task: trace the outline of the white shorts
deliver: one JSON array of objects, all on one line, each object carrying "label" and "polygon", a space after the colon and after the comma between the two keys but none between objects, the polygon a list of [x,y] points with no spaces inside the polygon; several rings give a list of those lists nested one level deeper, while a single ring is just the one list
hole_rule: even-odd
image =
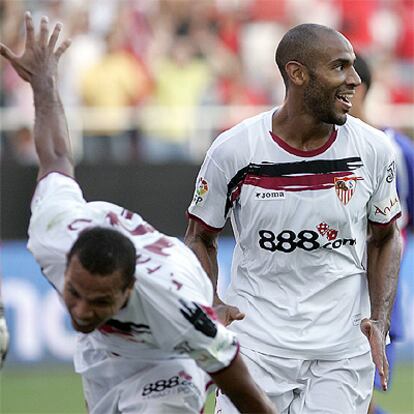
[{"label": "white shorts", "polygon": [[[374,368],[370,352],[352,358],[332,361],[328,360],[303,360],[283,358],[261,354],[242,347],[240,351],[247,366],[252,376],[260,387],[265,391],[278,410],[278,414],[366,414],[371,398],[373,388]],[[239,412],[225,395],[218,391],[216,401],[216,414],[235,414]]]},{"label": "white shorts", "polygon": [[118,414],[122,413],[163,414],[198,414],[202,411],[207,395],[207,387],[210,382],[210,377],[196,365],[192,359],[178,359],[149,362],[130,360],[118,357],[111,357],[103,359],[81,371],[85,399],[90,414]]}]

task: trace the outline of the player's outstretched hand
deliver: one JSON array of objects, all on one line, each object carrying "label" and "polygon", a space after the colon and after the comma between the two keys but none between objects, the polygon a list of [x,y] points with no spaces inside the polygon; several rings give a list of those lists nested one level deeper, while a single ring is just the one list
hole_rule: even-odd
[{"label": "player's outstretched hand", "polygon": [[380,378],[381,380],[382,389],[386,391],[388,387],[388,383],[389,367],[388,362],[385,351],[385,338],[386,334],[384,331],[384,327],[381,322],[370,319],[363,319],[360,326],[361,330],[368,339],[371,349],[372,357]]},{"label": "player's outstretched hand", "polygon": [[1,368],[7,353],[9,342],[9,335],[6,323],[4,316],[4,311],[2,303],[0,301],[0,368]]},{"label": "player's outstretched hand", "polygon": [[238,308],[234,306],[228,305],[220,301],[215,303],[214,308],[221,323],[225,326],[227,326],[236,320],[240,320],[244,319],[245,315],[245,314],[241,312]]},{"label": "player's outstretched hand", "polygon": [[50,37],[49,34],[48,18],[44,15],[41,19],[39,36],[35,37],[33,21],[30,12],[25,12],[25,21],[26,37],[25,48],[22,55],[18,56],[13,53],[6,45],[0,43],[0,54],[9,61],[20,77],[34,86],[36,82],[45,80],[56,79],[57,73],[57,65],[60,58],[70,45],[71,41],[67,39],[56,48],[56,44],[62,29],[62,23],[57,23]]}]

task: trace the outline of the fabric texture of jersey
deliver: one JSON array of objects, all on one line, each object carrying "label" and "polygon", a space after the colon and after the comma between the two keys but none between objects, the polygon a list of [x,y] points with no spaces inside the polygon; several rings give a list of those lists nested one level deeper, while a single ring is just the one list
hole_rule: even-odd
[{"label": "fabric texture of jersey", "polygon": [[129,413],[152,414],[199,414],[202,410],[206,397],[206,373],[198,368],[194,360],[190,359],[180,359],[164,360],[154,363],[129,359],[122,359],[116,356],[107,357],[103,360],[90,353],[87,368],[81,373],[85,398],[88,404],[88,414],[110,414]]},{"label": "fabric texture of jersey", "polygon": [[230,216],[236,240],[230,285],[224,298],[225,302],[238,307],[247,316],[241,321],[233,322],[229,327],[238,334],[242,346],[267,354],[300,359],[340,359],[363,354],[369,350],[368,342],[359,329],[361,319],[370,315],[366,274],[364,262],[368,221],[382,226],[400,216],[400,209],[395,184],[395,162],[392,147],[383,133],[350,116],[344,125],[337,127],[326,144],[319,149],[306,152],[292,148],[271,133],[273,110],[246,120],[220,135],[209,149],[197,179],[194,197],[188,211],[189,217],[202,222],[213,231],[221,229]]},{"label": "fabric texture of jersey", "polygon": [[98,329],[87,335],[80,334],[75,359],[76,372],[87,370],[92,351],[96,364],[96,358],[116,355],[121,358],[146,361],[171,360],[175,358],[192,358],[207,372],[213,373],[228,366],[237,353],[238,345],[234,335],[215,320],[215,314],[211,307],[213,295],[210,281],[193,253],[178,239],[165,236],[157,231],[140,217],[116,205],[104,202],[86,202],[78,185],[73,179],[57,173],[51,173],[39,182],[32,201],[32,215],[30,223],[28,248],[33,254],[47,279],[54,285],[58,292],[62,292],[67,253],[82,230],[88,227],[101,226],[118,230],[132,240],[137,250],[136,279],[135,287],[125,307]]}]

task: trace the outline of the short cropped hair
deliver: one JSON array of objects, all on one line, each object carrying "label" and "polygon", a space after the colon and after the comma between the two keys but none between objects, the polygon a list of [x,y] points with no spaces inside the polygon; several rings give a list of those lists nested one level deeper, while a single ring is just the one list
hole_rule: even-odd
[{"label": "short cropped hair", "polygon": [[282,38],[276,50],[275,56],[275,60],[284,81],[286,88],[288,88],[288,75],[285,69],[286,64],[290,61],[296,61],[313,69],[320,53],[320,47],[322,35],[333,34],[337,33],[336,31],[323,25],[307,23],[296,26],[289,30]]},{"label": "short cropped hair", "polygon": [[118,270],[121,272],[125,282],[124,289],[131,285],[135,280],[136,248],[130,239],[122,234],[118,231],[112,229],[101,227],[93,227],[82,231],[66,256],[68,265],[74,255],[77,256],[82,266],[89,272],[95,275],[106,276]]},{"label": "short cropped hair", "polygon": [[355,70],[361,79],[362,85],[363,83],[366,87],[366,91],[370,90],[372,80],[372,76],[370,68],[367,62],[362,56],[357,53],[356,54],[356,58],[354,64],[354,66]]}]

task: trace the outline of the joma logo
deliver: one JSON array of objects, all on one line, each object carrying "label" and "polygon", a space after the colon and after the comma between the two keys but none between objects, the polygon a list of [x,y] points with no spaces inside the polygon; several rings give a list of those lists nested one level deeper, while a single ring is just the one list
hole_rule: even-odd
[{"label": "joma logo", "polygon": [[258,200],[281,200],[285,199],[285,192],[283,191],[257,191],[255,194],[255,199]]}]

